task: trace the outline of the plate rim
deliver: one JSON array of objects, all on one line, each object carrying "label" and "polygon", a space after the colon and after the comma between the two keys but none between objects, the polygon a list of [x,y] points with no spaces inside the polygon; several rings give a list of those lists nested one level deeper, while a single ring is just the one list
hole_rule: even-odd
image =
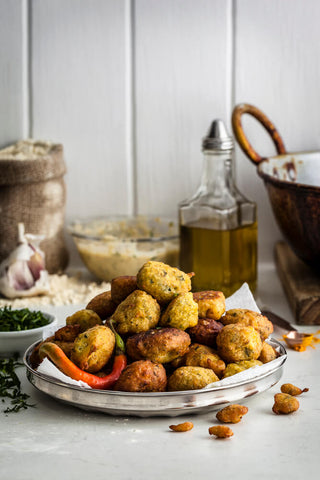
[{"label": "plate rim", "polygon": [[231,390],[243,386],[256,380],[261,380],[271,375],[276,371],[282,368],[287,359],[287,353],[285,347],[278,341],[271,337],[268,340],[279,348],[280,348],[282,360],[279,364],[272,369],[259,376],[239,381],[232,384],[222,385],[214,387],[190,390],[158,392],[131,392],[108,390],[94,389],[66,383],[49,375],[39,372],[31,367],[28,361],[32,351],[41,341],[38,341],[29,346],[25,352],[23,358],[23,362],[30,374],[34,375],[40,379],[55,385],[77,391],[85,392],[89,394],[95,394],[127,397],[152,398],[162,397],[167,398],[178,396],[185,397],[196,394],[203,394],[211,392],[219,392],[225,390]]}]

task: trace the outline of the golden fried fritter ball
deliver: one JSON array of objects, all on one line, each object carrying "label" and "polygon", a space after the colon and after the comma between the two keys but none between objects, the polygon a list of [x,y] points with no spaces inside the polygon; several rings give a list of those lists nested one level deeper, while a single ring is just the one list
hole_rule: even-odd
[{"label": "golden fried fritter ball", "polygon": [[180,329],[185,330],[190,327],[194,327],[198,322],[198,307],[197,303],[193,300],[193,296],[191,292],[188,292],[177,295],[170,303],[164,312],[161,316],[160,320],[159,325],[165,327],[172,327]]},{"label": "golden fried fritter ball", "polygon": [[225,315],[221,318],[221,322],[225,325],[234,324],[240,324],[254,327],[259,333],[263,342],[273,331],[273,324],[269,321],[267,317],[263,316],[261,313],[255,312],[251,310],[245,309],[232,309],[227,311]]},{"label": "golden fried fritter ball", "polygon": [[102,320],[106,319],[112,315],[116,308],[117,304],[112,300],[111,295],[111,291],[106,291],[96,296],[87,304],[86,309],[91,310],[97,313]]},{"label": "golden fried fritter ball", "polygon": [[114,387],[114,390],[118,391],[139,392],[161,392],[166,390],[167,378],[165,369],[162,364],[154,363],[149,360],[140,360],[130,364],[124,369]]},{"label": "golden fried fritter ball", "polygon": [[191,289],[191,280],[189,276],[182,271],[161,262],[149,261],[143,265],[137,275],[137,282],[138,288],[145,291],[158,300],[161,304],[170,302],[177,294],[189,292]]},{"label": "golden fried fritter ball", "polygon": [[225,311],[225,297],[223,292],[210,290],[211,291],[205,291],[197,292],[193,293],[194,302],[195,300],[198,304],[199,312],[199,318],[208,318],[216,320],[219,320]]},{"label": "golden fried fritter ball", "polygon": [[115,345],[115,335],[109,327],[102,325],[97,325],[89,329],[82,333],[76,338],[71,355],[71,360],[80,368],[91,373],[97,372],[103,367],[104,367],[109,360],[113,352]]},{"label": "golden fried fritter ball", "polygon": [[218,353],[225,362],[238,362],[244,360],[256,360],[260,355],[262,347],[262,342],[259,333],[251,326],[247,326],[240,324],[230,324],[222,328],[217,337],[217,347]]},{"label": "golden fried fritter ball", "polygon": [[57,330],[54,335],[54,339],[55,341],[68,342],[73,342],[79,334],[80,332],[81,334],[80,326],[79,324],[75,324],[73,325],[67,325]]},{"label": "golden fried fritter ball", "polygon": [[269,362],[277,358],[278,355],[276,351],[271,345],[266,342],[263,342],[262,347],[262,349],[260,355],[258,359],[259,360],[264,364]]},{"label": "golden fried fritter ball", "polygon": [[242,416],[246,414],[248,411],[248,407],[237,404],[233,404],[225,407],[216,414],[216,418],[221,422],[226,423],[239,423],[242,418]]},{"label": "golden fried fritter ball", "polygon": [[152,329],[129,337],[126,343],[126,350],[128,355],[134,360],[147,359],[157,363],[168,363],[177,358],[184,355],[188,350],[191,340],[189,335],[184,331],[174,328],[163,328],[161,329]]},{"label": "golden fried fritter ball", "polygon": [[225,326],[219,321],[212,319],[203,318],[199,318],[197,325],[193,327],[188,329],[188,332],[193,342],[198,343],[212,347],[216,347],[216,338],[220,330]]},{"label": "golden fried fritter ball", "polygon": [[279,414],[289,414],[294,412],[298,410],[299,408],[299,402],[295,397],[285,393],[279,393],[274,396],[274,404],[272,409],[274,413]]},{"label": "golden fried fritter ball", "polygon": [[41,358],[40,360],[39,351],[40,347],[45,343],[49,342],[53,342],[55,338],[53,334],[52,336],[48,337],[41,342],[36,345],[32,352],[30,356],[30,363],[32,367],[32,368],[37,369],[42,360]]},{"label": "golden fried fritter ball", "polygon": [[87,309],[83,309],[76,312],[70,316],[69,315],[66,319],[66,324],[69,325],[74,325],[76,324],[80,326],[80,331],[83,332],[88,329],[93,327],[96,325],[101,325],[102,321],[100,317],[97,313],[92,310]]},{"label": "golden fried fritter ball", "polygon": [[218,381],[219,379],[215,373],[210,369],[201,367],[191,366],[183,366],[175,370],[169,378],[168,383],[168,391],[179,391],[201,389],[207,385],[214,382]]},{"label": "golden fried fritter ball", "polygon": [[137,289],[137,280],[136,276],[120,276],[115,278],[111,282],[111,297],[113,302],[117,305],[121,303],[128,296],[135,290]]},{"label": "golden fried fritter ball", "polygon": [[39,350],[41,346],[45,343],[50,342],[57,344],[70,359],[72,349],[75,342],[71,341],[56,340],[54,335],[52,335],[41,342],[37,345],[35,347],[32,352],[30,356],[30,363],[32,367],[32,368],[37,369],[37,368],[40,364],[42,360],[39,355]]},{"label": "golden fried fritter ball", "polygon": [[244,360],[246,361],[242,361],[234,363],[229,363],[226,367],[223,373],[223,378],[226,378],[234,375],[250,368],[263,365],[262,361],[256,360]]},{"label": "golden fried fritter ball", "polygon": [[74,347],[74,342],[70,341],[62,341],[54,340],[53,343],[54,343],[60,347],[68,358],[71,358],[71,354]]},{"label": "golden fried fritter ball", "polygon": [[192,344],[188,352],[185,356],[185,366],[198,366],[206,368],[210,368],[220,379],[226,367],[225,363],[218,355],[213,349],[207,346],[198,344]]},{"label": "golden fried fritter ball", "polygon": [[185,356],[187,355],[182,355],[171,361],[170,364],[173,368],[174,369],[176,369],[182,366],[186,366],[185,361]]},{"label": "golden fried fritter ball", "polygon": [[160,316],[160,307],[156,300],[150,295],[144,291],[140,290],[135,290],[122,302],[118,306],[112,317],[112,318],[117,324],[116,329],[120,335],[127,334],[133,334],[148,330],[155,327],[158,323]]}]

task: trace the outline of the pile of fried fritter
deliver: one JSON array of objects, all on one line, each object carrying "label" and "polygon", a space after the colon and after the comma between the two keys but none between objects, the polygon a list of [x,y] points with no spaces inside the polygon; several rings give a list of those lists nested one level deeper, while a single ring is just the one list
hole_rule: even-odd
[{"label": "pile of fried fritter", "polygon": [[277,352],[265,341],[273,330],[273,324],[262,314],[250,310],[236,309],[225,311],[225,298],[223,292],[215,291],[192,292],[191,280],[193,273],[187,274],[162,262],[150,261],[143,265],[136,276],[121,276],[112,280],[111,289],[93,298],[84,309],[76,312],[66,319],[66,326],[58,330],[50,340],[58,344],[69,358],[81,369],[99,376],[104,376],[111,370],[115,346],[115,337],[107,322],[111,318],[117,332],[125,342],[128,363],[112,389],[119,391],[140,392],[153,392],[195,390],[254,366],[269,362],[277,357]]}]

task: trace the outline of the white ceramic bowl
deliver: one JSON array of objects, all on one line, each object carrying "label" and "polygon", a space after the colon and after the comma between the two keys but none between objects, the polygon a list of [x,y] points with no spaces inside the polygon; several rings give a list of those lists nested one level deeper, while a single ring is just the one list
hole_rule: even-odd
[{"label": "white ceramic bowl", "polygon": [[47,325],[37,328],[27,330],[17,331],[4,332],[0,332],[0,356],[4,357],[7,356],[11,356],[16,352],[23,355],[27,348],[32,344],[40,340],[42,340],[50,336],[55,332],[57,323],[57,319],[52,315],[46,312],[42,312],[45,317],[50,321]]}]

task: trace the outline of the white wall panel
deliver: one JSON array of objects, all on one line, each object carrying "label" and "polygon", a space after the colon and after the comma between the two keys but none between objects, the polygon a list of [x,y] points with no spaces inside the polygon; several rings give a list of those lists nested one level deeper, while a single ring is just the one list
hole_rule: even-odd
[{"label": "white wall panel", "polygon": [[[29,135],[64,143],[68,173],[66,178],[68,191],[67,217],[138,211],[144,213],[176,215],[178,202],[193,193],[199,181],[202,164],[201,141],[213,119],[219,117],[224,119],[230,129],[230,104],[244,102],[256,104],[273,120],[282,135],[289,151],[320,148],[320,32],[319,27],[320,1],[314,0],[148,0],[0,0],[0,147]],[[255,168],[237,148],[236,164],[238,186],[248,197],[258,202],[260,260],[271,260],[274,241],[281,236],[273,218],[266,192]],[[244,124],[253,145],[265,156],[275,152],[271,142],[254,120],[246,118]]]},{"label": "white wall panel", "polygon": [[211,120],[221,117],[227,120],[228,114],[228,84],[228,22],[229,2],[222,0],[136,0],[134,20],[135,55],[136,131],[137,193],[138,211],[144,213],[158,213],[176,215],[178,202],[191,195],[199,182],[202,165],[201,140],[208,130]]},{"label": "white wall panel", "polygon": [[11,1],[5,0],[0,0],[0,148],[5,146],[17,140],[28,134],[26,125],[28,113],[25,111],[26,103],[27,86],[26,61],[26,15],[25,2],[22,0]]},{"label": "white wall panel", "polygon": [[[283,138],[288,151],[320,149],[320,61],[320,32],[319,28],[320,2],[315,0],[308,2],[301,0],[242,0],[236,2],[236,28],[235,95],[236,103],[244,102],[254,104],[265,112],[275,124]],[[259,217],[259,233],[260,258],[271,259],[274,241],[281,236],[273,218],[267,195],[261,180],[256,173],[255,168],[243,154],[238,151],[237,165],[239,184],[249,197],[258,201]],[[251,142],[262,155],[272,156],[275,150],[262,128],[248,119],[243,122]]]},{"label": "white wall panel", "polygon": [[68,198],[67,209],[68,217],[104,214],[109,213],[125,213],[132,208],[131,182],[132,178],[128,174],[128,165],[131,161],[127,153],[127,114],[126,110],[127,96],[126,78],[128,65],[126,59],[127,38],[126,34],[128,9],[126,1],[104,0],[79,1],[75,0],[33,0],[32,5],[32,102],[33,136],[61,142],[65,145],[65,156],[68,170],[67,181]]}]

